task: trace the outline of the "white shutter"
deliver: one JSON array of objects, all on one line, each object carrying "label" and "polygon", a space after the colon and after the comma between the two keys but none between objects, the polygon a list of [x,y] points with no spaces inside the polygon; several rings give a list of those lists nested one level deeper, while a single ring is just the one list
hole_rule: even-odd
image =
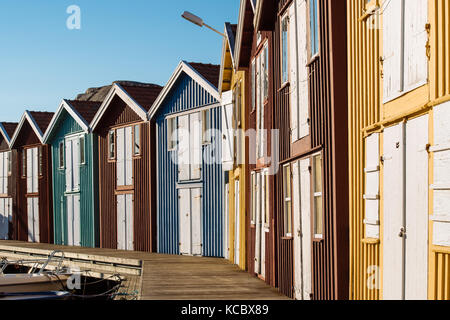
[{"label": "white shutter", "polygon": [[[4,190],[4,194],[9,194],[9,178],[8,173],[9,175],[8,169],[10,161],[11,153],[12,152],[6,152],[4,155],[4,169],[3,167],[4,173],[4,182],[3,186]],[[12,168],[11,169],[12,171]]]},{"label": "white shutter", "polygon": [[190,144],[190,180],[197,180],[201,178],[202,151],[202,146],[201,142],[202,138],[202,127],[200,115],[200,112],[196,112],[191,114],[189,118],[190,120],[190,130],[189,134]]},{"label": "white shutter", "polygon": [[185,116],[180,116],[178,121],[179,125],[178,132],[179,141],[178,150],[178,177],[179,181],[186,181],[190,179],[190,168],[189,164],[190,160],[190,143],[189,134],[190,136],[189,127],[189,115],[183,115]]},{"label": "white shutter", "polygon": [[405,275],[405,298],[408,300],[426,300],[428,295],[427,289],[428,285],[428,222],[429,218],[428,211],[428,154],[427,150],[428,138],[428,125],[429,121],[428,114],[411,120],[406,123],[406,218]]},{"label": "white shutter", "polygon": [[202,256],[202,247],[201,216],[202,216],[201,211],[202,206],[201,205],[202,200],[201,195],[201,188],[191,189],[191,195],[192,217],[191,215],[192,221],[192,255]]},{"label": "white shutter", "polygon": [[77,246],[81,246],[81,218],[80,216],[81,212],[80,195],[78,194],[74,195],[73,204],[74,202],[73,213],[73,222],[74,228],[73,226],[74,232],[73,230],[74,236],[74,245]]},{"label": "white shutter", "polygon": [[383,83],[384,101],[386,102],[396,97],[402,90],[402,54],[402,3],[404,1],[396,0],[392,0],[384,7],[383,16],[383,79]]},{"label": "white shutter", "polygon": [[404,0],[405,8],[405,82],[405,86],[407,91],[411,90],[426,83],[428,76],[428,59],[426,55],[426,44],[428,40],[428,35],[426,30],[426,26],[428,19],[428,0]]},{"label": "white shutter", "polygon": [[73,190],[73,158],[72,141],[70,140],[66,140],[65,145],[65,167],[66,187],[66,191],[69,192]]},{"label": "white shutter", "polygon": [[308,57],[307,24],[307,10],[306,1],[297,1],[297,10],[298,18],[296,19],[298,31],[298,51],[297,55],[298,61],[298,82],[297,86],[299,99],[299,123],[300,127],[299,134],[300,139],[309,135],[310,130],[308,121],[309,115],[309,91],[308,84],[309,76],[308,65],[307,67],[309,56]]},{"label": "white shutter", "polygon": [[262,96],[261,87],[261,79],[260,75],[262,71],[261,70],[260,56],[259,55],[256,59],[256,119],[256,159],[260,159],[260,153],[261,137],[260,133],[261,123],[261,115],[260,113]]},{"label": "white shutter", "polygon": [[37,148],[33,148],[33,184],[32,192],[34,193],[38,193],[38,186],[39,164],[39,149]]},{"label": "white shutter", "polygon": [[379,185],[380,171],[379,138],[379,133],[375,133],[366,138],[366,166],[365,171],[366,183],[364,200],[365,198],[365,218],[364,222],[365,226],[365,237],[370,238],[379,239],[380,234],[379,213],[379,195],[380,189]]},{"label": "white shutter", "polygon": [[132,127],[130,126],[125,128],[125,140],[124,144],[125,154],[125,185],[128,186],[132,186],[134,182],[133,173],[133,148],[134,144],[132,131]]},{"label": "white shutter", "polygon": [[268,66],[265,66],[265,49],[263,49],[261,55],[260,53],[261,68],[260,75],[261,79],[260,84],[262,89],[261,90],[261,94],[260,115],[260,133],[261,137],[260,144],[260,156],[261,158],[267,156],[265,155],[266,141],[266,135],[264,134],[265,124],[265,117],[264,96],[264,80],[265,68]]},{"label": "white shutter", "polygon": [[117,148],[117,186],[125,186],[125,130],[126,129],[122,128],[116,130]]},{"label": "white shutter", "polygon": [[302,241],[302,251],[303,283],[303,300],[310,300],[312,289],[312,256],[311,249],[312,245],[311,240],[312,237],[311,232],[311,182],[310,161],[308,158],[300,161],[301,207]]},{"label": "white shutter", "polygon": [[73,190],[79,190],[80,188],[80,140],[81,139],[77,138],[73,140],[72,139],[72,144],[73,152],[72,150],[73,157],[72,161],[73,171]]},{"label": "white shutter", "polygon": [[402,123],[392,127],[386,128],[383,135],[384,166],[383,193],[384,204],[383,229],[383,300],[393,300],[402,299],[403,289],[403,282],[402,278],[403,270],[403,238],[399,237],[399,233],[404,225],[404,209],[403,205],[404,187],[404,124]]},{"label": "white shutter", "polygon": [[267,190],[268,186],[266,182],[266,177],[267,171],[263,171],[261,175],[261,202],[260,221],[260,225],[258,226],[260,229],[261,238],[260,253],[260,273],[264,279],[265,277],[265,265],[266,261],[265,256],[265,244],[266,236],[264,220],[266,207],[267,203]]},{"label": "white shutter", "polygon": [[222,129],[223,133],[222,140],[222,165],[224,171],[231,171],[233,168],[234,143],[233,118],[233,102],[232,104],[233,96],[233,91],[227,91],[222,94]]},{"label": "white shutter", "polygon": [[183,255],[191,255],[191,217],[190,194],[190,189],[180,189],[179,192],[179,253]]},{"label": "white shutter", "polygon": [[434,245],[445,246],[450,247],[450,103],[448,102],[434,108],[434,145],[431,149],[434,153],[434,166],[433,197],[434,201],[433,206],[433,231],[432,240]]},{"label": "white shutter", "polygon": [[126,249],[129,250],[134,250],[134,195],[132,194],[127,194],[126,197],[126,224],[125,222],[126,228]]},{"label": "white shutter", "polygon": [[33,166],[32,168],[33,162],[33,153],[32,149],[27,149],[22,152],[26,152],[26,159],[27,165],[26,163],[27,179],[27,193],[29,193],[29,194],[33,192]]},{"label": "white shutter", "polygon": [[298,129],[299,115],[298,94],[299,96],[298,88],[297,69],[297,55],[296,22],[295,7],[295,3],[289,7],[288,12],[289,19],[288,26],[288,62],[290,85],[290,93],[289,98],[290,96],[291,137],[291,141],[294,142],[299,139],[299,133]]},{"label": "white shutter", "polygon": [[223,212],[224,214],[223,216],[224,226],[223,230],[224,234],[224,248],[223,246],[224,254],[224,258],[228,260],[230,259],[230,255],[231,253],[229,251],[230,247],[229,242],[230,238],[229,237],[229,204],[230,200],[229,195],[229,186],[228,182],[225,186],[224,208]]},{"label": "white shutter", "polygon": [[117,195],[117,249],[121,250],[125,250],[126,248],[126,220],[125,216],[126,214],[126,202],[125,195]]}]

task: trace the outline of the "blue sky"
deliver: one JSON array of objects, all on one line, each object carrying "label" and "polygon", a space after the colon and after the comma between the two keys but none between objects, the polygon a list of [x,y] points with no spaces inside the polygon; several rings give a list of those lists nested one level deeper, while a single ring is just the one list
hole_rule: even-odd
[{"label": "blue sky", "polygon": [[[0,0],[0,121],[18,122],[24,110],[55,111],[62,98],[73,99],[88,88],[109,84],[116,80],[131,80],[165,85],[180,60],[220,64],[222,40],[219,35],[205,28],[200,28],[181,18],[182,11],[187,10],[202,17],[208,24],[222,31],[226,21],[236,23],[238,18],[239,0],[220,1],[216,0],[132,0],[128,1],[112,0]],[[70,5],[77,5],[81,10],[81,30],[70,30],[65,26],[69,15],[65,12]]]}]

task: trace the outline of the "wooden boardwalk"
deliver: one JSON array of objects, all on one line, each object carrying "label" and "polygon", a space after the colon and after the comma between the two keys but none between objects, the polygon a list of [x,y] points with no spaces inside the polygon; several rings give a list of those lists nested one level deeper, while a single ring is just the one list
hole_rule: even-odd
[{"label": "wooden boardwalk", "polygon": [[67,259],[66,265],[75,266],[83,270],[89,270],[92,274],[107,275],[119,273],[127,278],[129,290],[135,290],[139,292],[139,298],[143,300],[271,300],[288,299],[273,288],[223,259],[167,255],[139,252],[134,252],[105,249],[73,247],[12,241],[0,241],[0,257],[6,257],[10,259],[21,259],[33,257],[44,257],[54,250],[60,250],[64,252]]}]

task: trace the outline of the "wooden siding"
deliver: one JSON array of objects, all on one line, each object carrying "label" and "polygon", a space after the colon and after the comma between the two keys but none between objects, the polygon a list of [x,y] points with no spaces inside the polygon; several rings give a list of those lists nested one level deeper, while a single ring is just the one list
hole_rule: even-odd
[{"label": "wooden siding", "polygon": [[371,21],[361,20],[366,1],[362,0],[357,1],[349,0],[347,4],[348,26],[348,86],[349,112],[348,116],[349,128],[349,200],[350,228],[350,299],[363,300],[380,298],[380,290],[367,288],[368,277],[372,275],[367,273],[369,266],[380,266],[380,244],[376,242],[364,242],[365,235],[363,221],[365,216],[363,196],[364,192],[364,171],[365,159],[364,136],[362,129],[372,125],[380,121],[381,105],[381,89],[380,66],[378,60],[381,55],[380,38],[381,34],[379,29],[372,27]]},{"label": "wooden siding", "polygon": [[[178,174],[178,167],[176,163],[177,151],[168,151],[167,142],[167,127],[166,116],[171,115],[205,106],[210,106],[218,101],[195,81],[185,74],[179,78],[158,112],[155,116],[158,165],[157,170],[157,203],[158,252],[166,254],[179,254],[179,241],[178,192],[177,188]],[[200,184],[202,188],[202,214],[202,228],[203,256],[223,257],[223,191],[224,187],[222,167],[220,163],[221,137],[214,137],[213,143],[202,147],[203,152],[202,177]],[[211,109],[210,117],[212,128],[221,130],[221,107]],[[213,155],[216,159],[213,164],[208,164]]]},{"label": "wooden siding", "polygon": [[97,137],[93,134],[86,134],[78,123],[64,110],[58,121],[58,130],[51,138],[50,142],[52,153],[53,175],[53,196],[55,244],[67,244],[67,219],[66,198],[65,194],[66,190],[66,180],[65,169],[59,169],[59,146],[60,142],[65,142],[66,136],[74,134],[84,134],[85,140],[85,164],[80,166],[80,232],[81,246],[90,247],[95,247],[99,246],[98,231],[98,185],[94,183],[94,178],[98,173],[96,169],[98,160],[97,148],[94,147],[94,142],[96,145]]},{"label": "wooden siding", "polygon": [[17,150],[11,150],[8,143],[0,133],[0,152],[6,152],[11,151],[11,174],[8,178],[8,191],[7,198],[12,198],[12,205],[11,210],[12,216],[12,220],[9,224],[8,231],[9,235],[9,239],[13,240],[17,239],[15,224],[14,222],[16,218],[15,215],[17,204],[16,196],[17,194],[17,172],[15,169],[17,165]]},{"label": "wooden siding", "polygon": [[[117,203],[116,196],[117,172],[116,162],[108,161],[108,133],[110,129],[120,126],[137,124],[142,122],[141,118],[116,95],[95,132],[98,136],[99,164],[99,186],[100,222],[100,244],[102,248],[117,248]],[[150,124],[146,122],[141,124],[141,156],[133,159],[133,165],[134,187],[132,191],[134,198],[133,204],[134,208],[134,250],[139,251],[153,252],[156,250],[155,235],[151,233],[154,228],[154,215],[151,210],[152,206],[151,199],[150,170],[151,166],[150,149]]]},{"label": "wooden siding", "polygon": [[[275,87],[275,127],[280,129],[280,141],[279,145],[280,159],[283,165],[292,160],[310,156],[313,151],[322,152],[323,160],[323,207],[324,239],[312,241],[312,299],[321,300],[346,299],[348,294],[348,194],[346,190],[348,185],[347,168],[347,127],[346,62],[341,60],[346,53],[343,44],[346,40],[345,31],[346,12],[345,7],[331,0],[319,0],[319,55],[312,60],[308,66],[309,80],[310,137],[306,137],[299,142],[291,144],[290,125],[290,104],[289,93],[292,89],[289,84],[282,86],[281,75],[281,37],[279,28],[281,17],[292,1],[279,1],[279,10],[277,23],[275,27],[275,71],[274,75]],[[281,166],[277,176],[276,206],[277,214],[278,280],[280,291],[290,297],[294,297],[294,262],[293,239],[284,237],[283,173]]]}]

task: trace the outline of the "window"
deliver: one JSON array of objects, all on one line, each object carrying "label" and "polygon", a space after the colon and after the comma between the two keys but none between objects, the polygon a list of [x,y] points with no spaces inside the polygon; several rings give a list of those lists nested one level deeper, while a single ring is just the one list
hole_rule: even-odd
[{"label": "window", "polygon": [[135,125],[134,128],[134,155],[136,156],[141,155],[141,134],[140,125]]},{"label": "window", "polygon": [[110,132],[109,130],[108,145],[108,151],[109,155],[108,156],[110,160],[114,160],[115,158],[116,151],[115,144],[116,143],[115,130],[111,130]]},{"label": "window", "polygon": [[291,202],[292,204],[291,189],[291,169],[290,165],[286,165],[283,169],[283,183],[284,205],[284,232],[286,237],[292,237],[292,207]]},{"label": "window", "polygon": [[282,82],[283,84],[289,81],[289,64],[288,66],[289,53],[288,38],[289,36],[288,32],[289,28],[289,13],[285,13],[287,14],[282,18],[281,25],[281,52]]},{"label": "window", "polygon": [[211,117],[210,119],[211,110],[209,109],[202,111],[202,144],[206,144],[211,143]]},{"label": "window", "polygon": [[27,159],[26,155],[27,151],[26,149],[22,149],[22,177],[26,177],[27,171]]},{"label": "window", "polygon": [[42,176],[43,174],[43,148],[41,145],[38,149],[38,162],[39,160],[38,168],[38,172],[39,176]]},{"label": "window", "polygon": [[65,165],[65,158],[64,160],[65,154],[64,140],[59,143],[59,169],[64,169]]},{"label": "window", "polygon": [[177,131],[176,133],[177,127],[177,119],[178,118],[175,117],[167,119],[167,136],[168,142],[167,140],[168,150],[170,151],[175,149],[176,148],[177,136],[176,137]]},{"label": "window", "polygon": [[309,7],[310,35],[310,49],[311,57],[313,57],[318,54],[319,48],[319,38],[318,17],[318,5],[317,0],[310,0],[309,3]]},{"label": "window", "polygon": [[313,193],[314,221],[313,225],[314,229],[314,237],[318,239],[323,238],[323,211],[322,188],[322,155],[320,154],[313,157]]},{"label": "window", "polygon": [[392,1],[382,9],[383,39],[382,73],[383,81],[383,101],[386,103],[394,99],[427,83],[428,77],[428,59],[427,52],[429,36],[428,11],[428,1],[424,0],[417,0],[415,1]]},{"label": "window", "polygon": [[268,97],[269,84],[268,71],[268,44],[266,43],[263,48],[261,52],[256,59],[256,82],[257,100],[256,104],[257,112],[257,139],[256,143],[257,151],[257,159],[262,159],[265,155],[265,136],[264,127],[265,119],[265,103]]},{"label": "window", "polygon": [[82,135],[79,139],[80,151],[80,157],[79,162],[80,164],[84,164],[86,163],[85,156],[85,137],[83,136]]}]

